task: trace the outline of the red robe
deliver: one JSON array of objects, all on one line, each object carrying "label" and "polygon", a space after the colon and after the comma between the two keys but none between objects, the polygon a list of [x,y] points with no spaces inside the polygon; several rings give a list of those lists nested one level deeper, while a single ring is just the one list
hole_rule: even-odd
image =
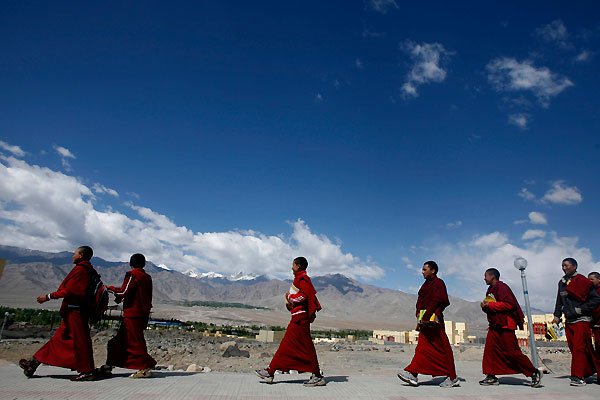
[{"label": "red robe", "polygon": [[286,296],[292,304],[290,311],[293,317],[288,325],[283,339],[269,366],[268,370],[271,375],[277,370],[284,372],[295,370],[299,372],[309,372],[320,375],[320,368],[316,352],[310,332],[310,323],[315,320],[316,313],[321,307],[316,296],[316,292],[312,283],[305,271],[299,271],[294,274],[293,284]]},{"label": "red robe", "polygon": [[484,310],[487,315],[489,326],[482,363],[483,373],[487,375],[502,375],[523,373],[527,377],[531,376],[536,370],[531,361],[521,352],[515,333],[516,326],[523,328],[524,316],[519,304],[510,287],[500,280],[494,285],[489,287],[485,295],[493,295],[496,301],[490,302]]},{"label": "red robe", "polygon": [[[596,372],[600,377],[600,305],[594,311],[592,315],[592,334],[594,342],[595,349],[594,350],[594,361]],[[595,289],[600,296],[600,287]]]},{"label": "red robe", "polygon": [[63,319],[59,327],[49,342],[37,351],[33,357],[38,361],[45,364],[76,370],[80,373],[88,373],[94,370],[93,350],[86,308],[86,292],[93,267],[89,261],[79,261],[60,285],[57,291],[50,294],[51,299],[63,298],[60,313]]},{"label": "red robe", "polygon": [[107,365],[139,370],[154,367],[157,363],[148,353],[144,333],[147,325],[152,304],[152,278],[141,268],[134,268],[127,272],[121,287],[111,286],[106,287],[115,294],[117,302],[123,301],[123,319],[116,336],[109,340],[107,348]]},{"label": "red robe", "polygon": [[445,331],[445,327],[443,319],[443,310],[450,304],[445,284],[440,278],[434,276],[426,280],[418,292],[418,298],[416,306],[416,315],[418,317],[421,310],[425,310],[422,320],[428,322],[433,313],[437,316],[438,322],[421,326],[419,334],[417,346],[415,350],[415,354],[411,362],[404,370],[414,374],[422,374],[436,376],[447,376],[452,379],[456,379],[456,373],[452,349]]}]

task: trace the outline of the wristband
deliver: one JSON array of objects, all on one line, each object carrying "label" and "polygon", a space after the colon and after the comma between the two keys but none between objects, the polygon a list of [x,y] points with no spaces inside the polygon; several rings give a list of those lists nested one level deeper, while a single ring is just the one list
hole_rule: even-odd
[{"label": "wristband", "polygon": [[47,296],[47,300],[51,300],[51,293],[48,293]]}]

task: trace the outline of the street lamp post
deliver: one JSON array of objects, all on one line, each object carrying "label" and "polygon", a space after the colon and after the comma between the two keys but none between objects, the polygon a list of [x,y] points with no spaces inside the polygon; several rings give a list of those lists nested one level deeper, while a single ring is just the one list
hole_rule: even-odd
[{"label": "street lamp post", "polygon": [[8,318],[10,314],[8,313],[10,312],[5,312],[4,319],[2,325],[0,329],[0,340],[2,339],[2,335]]},{"label": "street lamp post", "polygon": [[526,308],[529,329],[529,338],[531,353],[532,362],[536,370],[539,366],[534,334],[534,328],[532,318],[531,309],[528,290],[526,279],[525,270],[528,264],[527,260],[523,257],[519,257],[514,260],[514,265],[521,273],[521,277]]}]

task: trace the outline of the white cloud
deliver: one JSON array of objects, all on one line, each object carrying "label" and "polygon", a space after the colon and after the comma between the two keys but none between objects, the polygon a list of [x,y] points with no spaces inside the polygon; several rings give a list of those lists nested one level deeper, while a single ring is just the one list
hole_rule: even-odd
[{"label": "white cloud", "polygon": [[575,62],[581,63],[589,61],[593,53],[590,51],[586,49],[583,49],[575,58]]},{"label": "white cloud", "polygon": [[92,185],[92,189],[95,193],[100,194],[106,194],[110,195],[114,197],[119,197],[119,195],[117,191],[113,189],[107,187],[99,183],[95,183]]},{"label": "white cloud", "polygon": [[534,239],[543,238],[546,236],[546,232],[542,230],[538,230],[532,229],[531,230],[527,230],[522,236],[523,241],[524,240],[529,240]]},{"label": "white cloud", "polygon": [[519,113],[515,114],[512,114],[508,116],[508,120],[509,124],[511,124],[523,130],[526,130],[528,126],[529,119],[529,115],[524,113]]},{"label": "white cloud", "polygon": [[547,219],[544,213],[538,212],[533,211],[529,213],[528,218],[529,216],[529,221],[533,224],[546,225],[547,223]]},{"label": "white cloud", "polygon": [[542,203],[543,202],[566,205],[573,205],[581,203],[583,201],[583,197],[580,191],[577,187],[573,186],[566,186],[565,181],[557,181],[552,184],[552,188],[548,190],[542,199]]},{"label": "white cloud", "polygon": [[320,103],[324,101],[324,98],[321,93],[318,93],[316,94],[314,99],[315,103]]},{"label": "white cloud", "polygon": [[61,158],[61,162],[63,166],[63,168],[67,171],[71,171],[72,169],[70,163],[69,164],[68,158],[76,159],[75,155],[68,149],[64,147],[55,145],[54,148]]},{"label": "white cloud", "polygon": [[513,58],[508,58],[497,58],[489,62],[486,67],[488,74],[488,81],[499,91],[513,92],[522,91],[528,91],[534,94],[544,107],[548,106],[551,98],[559,94],[569,87],[573,85],[572,81],[566,77],[554,73],[546,67],[535,67],[532,62],[527,60],[520,62]]},{"label": "white cloud", "polygon": [[369,0],[368,3],[371,9],[382,14],[386,14],[389,10],[394,9],[399,9],[398,5],[395,0]]},{"label": "white cloud", "polygon": [[505,234],[498,232],[494,232],[489,234],[477,236],[471,241],[471,245],[482,248],[497,247],[504,245],[508,242],[508,238]]},{"label": "white cloud", "polygon": [[442,44],[436,43],[424,43],[420,44],[409,41],[405,41],[402,45],[402,49],[408,54],[413,61],[413,64],[410,71],[407,75],[405,82],[401,88],[404,97],[418,97],[418,86],[432,82],[440,83],[445,80],[447,73],[442,64],[452,53],[445,50]]},{"label": "white cloud", "polygon": [[54,148],[59,155],[63,158],[70,158],[74,159],[76,158],[74,154],[68,149],[64,147],[60,146],[54,146]]},{"label": "white cloud", "polygon": [[543,25],[536,29],[535,33],[538,36],[545,40],[545,41],[553,43],[562,48],[570,48],[573,46],[570,42],[570,36],[566,27],[561,19],[550,22],[549,24]]},{"label": "white cloud", "polygon": [[452,277],[456,279],[455,287],[448,287],[453,293],[460,293],[461,297],[473,300],[481,299],[485,293],[486,287],[482,280],[485,269],[492,267],[500,269],[502,279],[510,285],[520,301],[524,304],[521,289],[520,274],[513,266],[514,258],[521,256],[527,259],[529,264],[526,271],[532,307],[552,312],[555,303],[557,282],[562,277],[561,260],[567,257],[573,257],[579,262],[579,272],[586,273],[600,268],[600,262],[595,262],[590,249],[579,246],[577,237],[561,237],[554,233],[550,233],[537,240],[528,240],[521,246],[514,243],[503,235],[495,232],[477,237],[480,238],[501,238],[501,240],[487,240],[487,246],[480,246],[478,241],[451,243],[440,243],[427,251],[433,258],[441,262],[440,267],[445,277]]},{"label": "white cloud", "polygon": [[355,65],[358,70],[364,69],[364,65],[363,61],[359,58],[356,58],[355,61]]},{"label": "white cloud", "polygon": [[456,220],[458,221],[448,223],[446,224],[446,228],[451,229],[459,227],[463,225],[463,222],[460,220]]},{"label": "white cloud", "polygon": [[2,149],[9,152],[15,156],[18,157],[24,157],[26,153],[18,146],[8,144],[8,143],[1,140],[0,141],[0,149]]},{"label": "white cloud", "polygon": [[536,196],[526,188],[521,188],[521,189],[518,194],[518,196],[531,201],[536,199]]},{"label": "white cloud", "polygon": [[304,221],[298,220],[290,223],[291,233],[287,235],[266,235],[256,231],[194,232],[187,227],[178,225],[168,217],[148,208],[131,203],[126,203],[133,216],[112,210],[102,211],[95,207],[95,198],[91,189],[72,176],[44,167],[29,164],[13,157],[0,159],[0,243],[48,251],[59,251],[72,249],[82,244],[90,244],[98,256],[110,260],[127,260],[132,253],[141,252],[156,264],[163,264],[180,271],[217,271],[228,275],[241,270],[245,273],[266,274],[281,278],[289,278],[291,259],[300,255],[308,257],[313,275],[341,273],[350,277],[369,280],[384,277],[384,269],[372,261],[362,259],[342,250],[342,245],[326,236],[313,233]]}]

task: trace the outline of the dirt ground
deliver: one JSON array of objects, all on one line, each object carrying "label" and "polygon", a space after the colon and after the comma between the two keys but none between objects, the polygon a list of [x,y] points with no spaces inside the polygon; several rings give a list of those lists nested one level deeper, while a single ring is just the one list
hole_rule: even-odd
[{"label": "dirt ground", "polygon": [[[149,352],[157,361],[159,367],[185,371],[191,364],[195,364],[200,368],[221,372],[251,372],[256,369],[266,367],[277,349],[278,344],[259,342],[251,339],[219,337],[208,337],[196,332],[184,332],[177,330],[146,330],[146,336]],[[318,343],[316,347],[322,369],[326,373],[363,374],[367,375],[396,372],[409,363],[414,353],[415,345],[378,345],[363,341],[360,342]],[[47,328],[43,330],[31,331],[24,333],[11,332],[12,339],[3,339],[0,343],[0,364],[16,363],[19,359],[29,357],[47,341],[50,333]],[[546,366],[552,373],[569,374],[570,354],[567,347],[539,347],[540,366]],[[106,343],[116,332],[113,328],[93,334],[94,358],[97,366],[102,365],[106,357]],[[461,345],[453,348],[456,361],[480,361],[483,354],[483,345]],[[233,340],[240,350],[248,352],[249,357],[224,357],[223,353]],[[15,336],[30,336],[17,338]],[[524,350],[528,356],[529,350]]]}]

